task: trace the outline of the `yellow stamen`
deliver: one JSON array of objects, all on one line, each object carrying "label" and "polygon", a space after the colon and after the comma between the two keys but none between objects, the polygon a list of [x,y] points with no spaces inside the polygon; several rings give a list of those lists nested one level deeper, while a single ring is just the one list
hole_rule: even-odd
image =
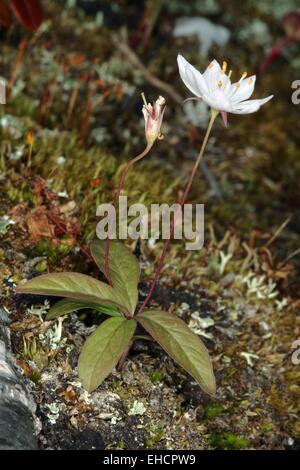
[{"label": "yellow stamen", "polygon": [[235,86],[237,87],[235,88],[239,88],[240,87],[240,83],[238,81]]},{"label": "yellow stamen", "polygon": [[232,70],[230,70],[228,74],[228,78],[231,78],[232,72]]},{"label": "yellow stamen", "polygon": [[222,66],[222,73],[225,74],[227,69],[227,62],[225,61],[223,61]]},{"label": "yellow stamen", "polygon": [[220,79],[218,82],[218,87],[221,88],[222,86],[222,82]]},{"label": "yellow stamen", "polygon": [[244,72],[242,75],[241,79],[242,81],[245,77],[246,79],[247,73],[248,72]]}]

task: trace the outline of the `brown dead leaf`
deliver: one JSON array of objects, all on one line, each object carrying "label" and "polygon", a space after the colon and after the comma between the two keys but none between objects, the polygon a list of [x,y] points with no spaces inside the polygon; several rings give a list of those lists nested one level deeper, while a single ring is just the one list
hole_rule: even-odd
[{"label": "brown dead leaf", "polygon": [[53,191],[48,188],[47,183],[44,179],[38,176],[33,176],[29,181],[29,183],[31,187],[33,195],[34,203],[37,206],[43,205],[43,204],[47,205],[52,203],[58,199],[58,197]]},{"label": "brown dead leaf", "polygon": [[21,359],[17,358],[16,361],[17,365],[22,368],[22,369],[24,373],[27,377],[31,374],[32,371],[30,367],[27,363],[27,362]]},{"label": "brown dead leaf", "polygon": [[69,385],[65,390],[58,394],[61,396],[68,402],[75,404],[77,400],[77,396],[75,391],[72,385]]},{"label": "brown dead leaf", "polygon": [[40,206],[30,212],[27,217],[26,221],[29,233],[31,237],[34,241],[38,241],[43,238],[47,238],[52,239],[54,236],[54,226],[50,224],[48,219],[47,210],[45,206]]},{"label": "brown dead leaf", "polygon": [[259,240],[267,240],[271,238],[271,234],[266,232],[263,232],[259,230],[252,230],[250,234],[249,245],[250,247],[254,248],[256,245],[256,241]]},{"label": "brown dead leaf", "polygon": [[87,403],[86,402],[81,400],[81,401],[78,402],[75,407],[77,414],[85,413],[91,411],[91,406]]},{"label": "brown dead leaf", "polygon": [[10,329],[15,332],[20,331],[29,331],[28,335],[29,334],[32,338],[34,336],[33,331],[40,328],[41,323],[38,317],[36,316],[32,316],[29,318],[27,318],[22,321],[18,321],[14,322],[10,325]]},{"label": "brown dead leaf", "polygon": [[21,225],[24,223],[24,220],[26,216],[28,209],[24,203],[22,202],[20,203],[19,203],[12,208],[10,212],[10,216],[13,221]]}]

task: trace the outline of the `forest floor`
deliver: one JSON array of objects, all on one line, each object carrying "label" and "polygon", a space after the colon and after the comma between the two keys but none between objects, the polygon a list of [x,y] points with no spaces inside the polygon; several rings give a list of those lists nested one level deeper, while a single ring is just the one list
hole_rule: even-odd
[{"label": "forest floor", "polygon": [[[116,28],[108,11],[109,24],[105,26],[74,9],[60,11],[52,2],[46,2],[46,21],[38,33],[29,38],[16,27],[2,39],[1,71],[8,81],[10,96],[0,111],[0,298],[2,307],[10,313],[12,342],[18,365],[28,378],[37,407],[36,426],[39,444],[42,449],[143,449],[273,449],[300,448],[300,367],[292,362],[293,342],[300,338],[299,257],[293,255],[299,247],[300,162],[299,155],[299,110],[290,101],[290,85],[296,77],[292,64],[283,56],[264,76],[259,77],[256,96],[275,94],[274,100],[252,116],[231,116],[227,130],[218,120],[206,153],[204,172],[197,176],[189,201],[205,204],[205,244],[201,250],[186,252],[182,242],[173,242],[163,274],[151,302],[180,316],[205,343],[212,357],[218,392],[213,399],[204,394],[196,383],[154,343],[140,339],[135,342],[122,372],[113,372],[95,392],[89,394],[81,387],[76,370],[80,347],[101,320],[94,312],[74,313],[58,320],[46,321],[44,316],[55,299],[15,294],[15,286],[22,280],[42,273],[69,270],[100,276],[96,266],[86,256],[87,243],[95,237],[97,205],[112,200],[122,164],[141,150],[144,144],[140,92],[145,92],[150,101],[164,92],[147,83],[150,73],[173,85],[171,94],[165,94],[167,105],[163,128],[164,140],[156,143],[152,153],[129,173],[125,190],[130,202],[175,202],[182,190],[205,131],[204,125],[192,125],[188,113],[197,112],[197,108],[188,111],[177,103],[173,93],[187,97],[176,68],[176,56],[179,51],[200,68],[207,66],[207,60],[197,56],[195,43],[172,38],[172,17],[165,19],[140,56],[148,70],[146,75],[117,47]],[[225,51],[237,78],[244,69],[255,71],[264,56],[263,48],[257,43],[230,41]],[[144,297],[163,244],[141,240],[128,243],[140,260],[142,268],[141,301]],[[250,2],[243,2],[239,12],[239,22],[247,21],[252,13]],[[268,21],[275,38],[280,27],[267,16],[262,16],[261,21]],[[236,29],[236,20],[227,18],[227,26]],[[213,47],[211,52],[221,61],[220,51]],[[34,143],[30,158],[31,133]]]}]

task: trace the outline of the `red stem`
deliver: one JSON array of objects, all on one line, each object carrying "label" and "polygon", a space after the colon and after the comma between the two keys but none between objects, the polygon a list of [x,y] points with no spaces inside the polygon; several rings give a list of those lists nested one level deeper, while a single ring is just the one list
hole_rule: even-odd
[{"label": "red stem", "polygon": [[156,285],[161,273],[164,263],[165,257],[167,253],[169,245],[174,234],[175,221],[177,216],[178,212],[182,210],[183,205],[184,205],[190,190],[197,170],[200,162],[203,156],[207,143],[209,139],[210,133],[215,119],[219,112],[213,109],[211,112],[211,116],[203,142],[198,156],[191,173],[186,187],[182,198],[180,202],[180,206],[174,215],[171,225],[170,230],[170,237],[165,241],[160,259],[153,278],[149,291],[146,297],[137,314],[137,315],[141,314],[151,298]]},{"label": "red stem", "polygon": [[[148,144],[144,150],[138,155],[129,161],[126,165],[121,175],[117,189],[114,198],[113,205],[115,208],[118,204],[119,198],[121,192],[124,187],[126,177],[130,168],[138,161],[140,160],[148,154],[153,145],[154,144]],[[105,260],[104,269],[105,275],[110,285],[112,286],[112,283],[109,270],[109,258],[110,242],[111,232],[109,231],[106,239],[105,254]],[[111,223],[108,227],[110,228]]]},{"label": "red stem", "polygon": [[260,65],[259,68],[260,73],[265,73],[268,67],[278,56],[285,47],[296,39],[290,36],[286,36],[278,40],[273,46],[271,50],[267,55]]},{"label": "red stem", "polygon": [[75,244],[86,256],[90,261],[94,261],[91,255],[90,254],[81,244],[76,238],[73,234],[72,234],[62,225],[60,221],[59,221],[55,218],[48,212],[47,216],[55,225],[57,227],[64,233],[70,236]]}]

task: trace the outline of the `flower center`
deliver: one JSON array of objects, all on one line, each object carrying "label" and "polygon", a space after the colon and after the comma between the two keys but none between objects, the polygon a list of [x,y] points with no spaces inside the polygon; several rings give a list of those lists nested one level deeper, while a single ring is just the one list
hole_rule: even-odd
[{"label": "flower center", "polygon": [[214,99],[218,108],[222,109],[228,107],[230,103],[222,89],[219,88],[214,91]]}]

